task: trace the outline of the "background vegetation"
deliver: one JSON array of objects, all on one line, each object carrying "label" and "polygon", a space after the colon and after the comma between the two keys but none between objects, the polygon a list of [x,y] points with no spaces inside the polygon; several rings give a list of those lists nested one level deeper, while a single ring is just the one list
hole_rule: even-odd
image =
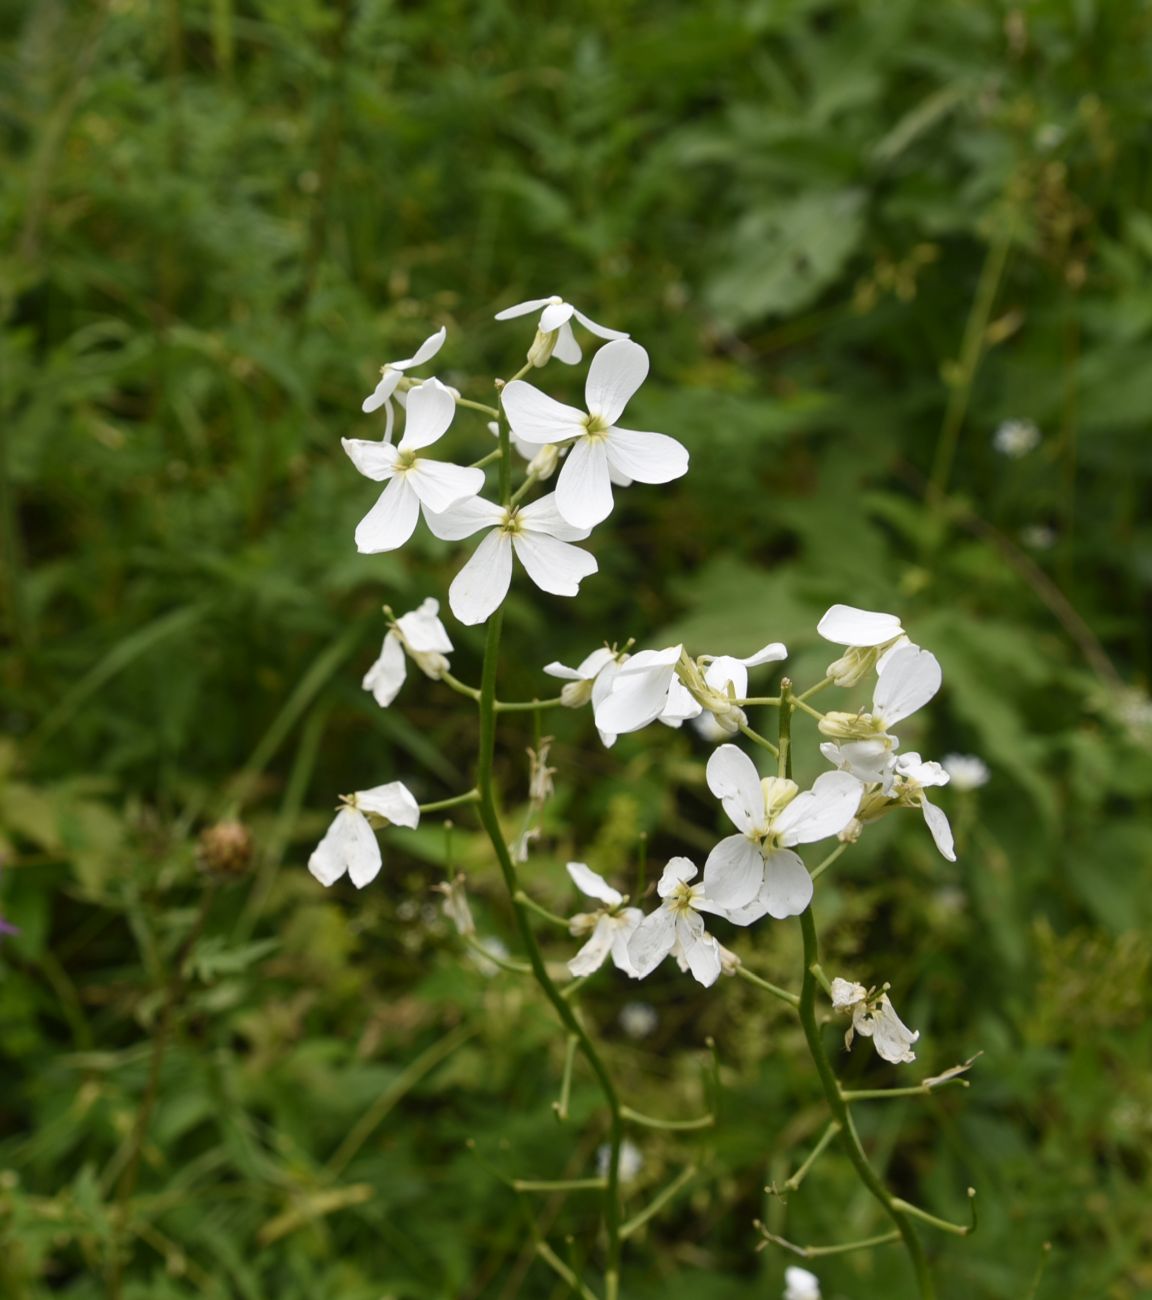
[{"label": "background vegetation", "polygon": [[[473,392],[519,365],[528,332],[489,318],[520,298],[558,292],[649,347],[655,373],[635,413],[690,446],[693,471],[670,489],[631,492],[594,542],[602,572],[570,603],[517,586],[510,607],[508,697],[543,691],[539,665],[626,636],[741,654],[780,636],[802,683],[823,672],[814,621],[833,600],[895,611],[944,664],[945,686],[915,746],[981,754],[993,779],[977,794],[941,793],[961,840],[958,865],[942,862],[915,818],[893,819],[837,864],[820,895],[833,972],[892,983],[928,1075],[981,1051],[971,1090],[865,1112],[866,1138],[903,1192],[959,1218],[969,1182],[983,1206],[978,1237],[932,1241],[947,1297],[1133,1297],[1152,1294],[1150,973],[1152,457],[1152,172],[1152,15],[1139,0],[855,4],[822,0],[610,1],[523,7],[508,1],[4,0],[0,86],[0,513],[5,631],[0,798],[0,914],[20,932],[0,939],[0,1292],[5,1297],[530,1298],[564,1293],[532,1257],[522,1203],[494,1177],[590,1174],[602,1135],[594,1085],[578,1072],[569,1128],[552,1118],[563,1045],[550,1016],[513,975],[480,973],[448,933],[429,892],[448,860],[469,870],[484,933],[512,941],[493,867],[469,824],[390,839],[385,873],[372,889],[322,891],[303,869],[338,792],[401,777],[428,800],[467,788],[472,718],[455,697],[420,679],[384,714],[358,684],[385,628],[379,609],[445,593],[452,555],[426,534],[398,556],[358,557],[350,536],[372,497],[339,450],[379,366],[447,323],[441,377]],[[629,1203],[637,1208],[690,1160],[701,1175],[629,1248],[628,1298],[777,1296],[785,1259],[754,1251],[758,1215],[797,1241],[830,1241],[872,1229],[872,1209],[832,1155],[784,1205],[761,1190],[793,1168],[824,1121],[796,1025],[741,984],[705,992],[671,970],[638,987],[603,974],[586,1004],[635,1103],[663,1114],[699,1114],[713,1089],[707,1035],[717,1043],[719,1124],[713,1134],[649,1134]],[[712,843],[720,822],[703,785],[704,742],[672,731],[601,750],[585,714],[557,719],[558,798],[532,876],[544,902],[570,909],[561,863],[572,855],[626,878],[645,830],[652,860]],[[906,1264],[886,1250],[822,1263],[826,1297],[908,1297]],[[209,884],[197,836],[233,816],[251,832],[252,858],[235,884]],[[577,1195],[528,1202],[553,1239],[593,1249],[595,1209]],[[740,950],[769,979],[794,979],[798,935],[782,922]],[[1021,459],[996,452],[992,434],[1007,419],[1034,421],[1040,445]],[[502,764],[509,800],[523,799],[527,736],[508,731]],[[634,1042],[618,1017],[639,996],[659,1013],[652,1036]],[[460,675],[475,678],[478,636],[452,624]],[[845,1070],[879,1085],[892,1073],[857,1051]]]}]

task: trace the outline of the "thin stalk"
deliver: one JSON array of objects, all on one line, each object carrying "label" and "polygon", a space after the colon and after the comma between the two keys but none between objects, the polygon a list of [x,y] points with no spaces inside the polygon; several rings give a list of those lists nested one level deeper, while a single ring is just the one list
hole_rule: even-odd
[{"label": "thin stalk", "polygon": [[565,1122],[568,1118],[572,1076],[578,1041],[573,1035],[569,1034],[566,1040],[565,1059],[559,1100],[552,1105],[558,1122]]},{"label": "thin stalk", "polygon": [[563,703],[562,698],[558,696],[541,700],[523,701],[495,701],[494,705],[496,713],[537,711],[557,707]]},{"label": "thin stalk", "polygon": [[441,800],[419,805],[420,814],[435,812],[449,809],[459,806],[479,802],[479,790],[474,789],[462,794]]},{"label": "thin stalk", "polygon": [[736,970],[735,974],[740,978],[769,993],[788,1004],[793,1010],[797,1010],[800,1002],[799,996],[771,983],[756,975],[741,965]]},{"label": "thin stalk", "polygon": [[776,757],[779,753],[777,746],[744,723],[738,723],[739,730],[756,744],[766,749]]},{"label": "thin stalk", "polygon": [[668,1120],[646,1115],[627,1106],[621,1106],[621,1114],[624,1119],[641,1126],[670,1131],[688,1131],[712,1127],[715,1123],[715,1116],[711,1114],[687,1120]]},{"label": "thin stalk", "polygon": [[813,881],[819,878],[829,867],[833,865],[844,852],[851,846],[846,842],[840,844],[819,864],[812,870],[810,874]]},{"label": "thin stalk", "polygon": [[697,1170],[696,1165],[689,1165],[642,1210],[631,1219],[622,1227],[621,1234],[625,1239],[632,1235],[659,1212],[667,1204],[696,1176]]},{"label": "thin stalk", "polygon": [[[487,415],[493,420],[498,420],[500,417],[500,412],[495,408],[460,397],[456,397],[456,406],[477,411]],[[494,459],[501,453],[495,452],[490,459]]]},{"label": "thin stalk", "polygon": [[574,1190],[604,1190],[607,1185],[607,1179],[598,1177],[562,1180],[545,1180],[513,1179],[511,1185],[517,1192],[550,1192]]},{"label": "thin stalk", "polygon": [[812,696],[833,684],[831,677],[826,677],[799,695],[794,697],[796,701],[806,701]]},{"label": "thin stalk", "polygon": [[517,904],[528,909],[541,918],[561,927],[567,930],[570,924],[569,920],[547,909],[533,899],[524,890],[518,890],[514,898]]},{"label": "thin stalk", "polygon": [[500,459],[502,454],[500,450],[496,449],[471,464],[469,468],[484,468]]},{"label": "thin stalk", "polygon": [[792,1175],[782,1185],[781,1191],[795,1191],[799,1189],[805,1177],[828,1146],[842,1131],[840,1123],[834,1119],[828,1125],[809,1155]]},{"label": "thin stalk", "polygon": [[827,1246],[801,1246],[770,1232],[761,1224],[756,1224],[766,1242],[779,1246],[802,1258],[808,1259],[845,1254],[899,1241],[901,1236],[897,1230],[854,1241]]}]

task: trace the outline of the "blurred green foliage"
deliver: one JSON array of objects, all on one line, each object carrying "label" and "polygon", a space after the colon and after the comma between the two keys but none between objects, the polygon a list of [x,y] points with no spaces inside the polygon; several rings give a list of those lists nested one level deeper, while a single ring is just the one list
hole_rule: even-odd
[{"label": "blurred green foliage", "polygon": [[[1150,716],[1152,205],[1147,164],[1152,13],[1138,0],[852,4],[821,0],[595,1],[580,5],[300,0],[6,0],[0,6],[0,529],[5,627],[0,803],[0,914],[21,931],[0,941],[0,1292],[6,1298],[559,1297],[564,1288],[533,1259],[523,1206],[494,1176],[586,1176],[603,1135],[592,1082],[577,1072],[571,1126],[551,1116],[564,1047],[550,1018],[512,974],[481,974],[455,946],[428,893],[449,862],[469,870],[485,934],[512,936],[492,865],[470,825],[389,839],[386,873],[372,890],[321,892],[302,867],[338,792],[401,777],[427,800],[467,787],[473,720],[456,698],[420,679],[384,714],[357,685],[385,629],[378,609],[444,593],[455,557],[426,533],[398,556],[358,557],[351,531],[372,497],[339,450],[340,435],[370,436],[357,408],[381,364],[447,323],[440,376],[482,400],[490,375],[515,369],[531,332],[489,317],[519,299],[558,291],[650,348],[655,378],[635,401],[636,421],[684,440],[694,467],[680,484],[628,493],[593,543],[602,571],[572,603],[513,589],[505,696],[545,691],[538,665],[629,636],[737,655],[784,637],[797,681],[816,681],[827,659],[811,629],[833,600],[895,611],[944,664],[945,689],[909,748],[979,752],[994,774],[983,791],[941,793],[959,831],[960,863],[944,864],[913,817],[880,825],[825,878],[817,903],[832,970],[892,983],[928,1075],[983,1050],[968,1090],[862,1112],[863,1135],[900,1193],[961,1218],[965,1185],[979,1187],[983,1224],[974,1240],[931,1239],[946,1297],[1132,1297],[1152,1294],[1147,1193],[1152,1135]],[[872,1208],[834,1155],[785,1203],[762,1195],[802,1160],[824,1118],[791,1018],[728,981],[708,995],[672,972],[637,988],[602,974],[586,1000],[630,1099],[657,1114],[696,1114],[709,1104],[708,1034],[719,1050],[719,1122],[714,1134],[645,1134],[633,1213],[691,1159],[701,1174],[628,1248],[628,1298],[778,1295],[784,1259],[754,1252],[756,1216],[794,1240],[824,1242],[877,1230]],[[708,848],[720,823],[701,779],[707,749],[689,733],[628,738],[605,754],[583,714],[556,719],[559,792],[532,876],[543,903],[570,911],[561,863],[574,855],[625,881],[645,830],[651,857]],[[820,1262],[826,1297],[909,1297],[904,1260],[886,1250]],[[251,869],[239,883],[207,884],[203,830],[232,817],[252,835]],[[767,978],[793,982],[800,952],[794,926],[765,924],[740,950]],[[531,1202],[550,1238],[594,1250],[595,1208],[576,1195]],[[994,450],[993,431],[1009,418],[1035,422],[1040,446],[1017,460]],[[511,804],[524,798],[526,734],[510,726],[501,764]],[[654,1036],[634,1044],[617,1017],[638,996],[660,1013]],[[475,678],[477,635],[453,625],[460,675]],[[858,1050],[844,1072],[882,1086],[892,1075]],[[118,1196],[128,1203],[126,1267],[114,1266]],[[580,379],[551,367],[544,382],[563,397]],[[172,1044],[149,1082],[167,1016]]]}]

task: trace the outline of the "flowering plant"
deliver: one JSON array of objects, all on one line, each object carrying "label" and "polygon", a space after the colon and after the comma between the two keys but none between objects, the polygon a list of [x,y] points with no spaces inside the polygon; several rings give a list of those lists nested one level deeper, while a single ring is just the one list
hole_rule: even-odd
[{"label": "flowering plant", "polygon": [[[934,1288],[915,1220],[964,1236],[975,1225],[955,1225],[893,1195],[869,1161],[849,1109],[855,1101],[924,1094],[961,1078],[967,1064],[912,1086],[855,1093],[840,1086],[824,1041],[822,1018],[847,1014],[846,1050],[856,1035],[868,1037],[885,1063],[911,1063],[919,1035],[901,1022],[887,991],[823,972],[812,904],[820,877],[880,818],[916,808],[941,855],[954,861],[956,849],[947,817],[926,792],[950,781],[946,767],[902,750],[897,728],[930,702],[942,686],[941,667],[932,652],[915,644],[895,615],[838,604],[828,610],[815,630],[839,652],[822,679],[801,691],[784,675],[772,695],[749,695],[749,673],[783,663],[789,651],[779,640],[742,659],[729,653],[690,655],[683,645],[634,649],[634,641],[604,643],[576,663],[540,665],[542,673],[565,682],[558,697],[521,702],[497,699],[503,608],[518,562],[534,587],[552,596],[574,597],[599,568],[585,541],[611,516],[619,489],[672,483],[689,471],[689,453],[675,438],[618,424],[649,371],[645,348],[555,297],[525,302],[497,314],[501,321],[541,312],[526,362],[509,381],[496,380],[496,406],[466,399],[436,378],[411,379],[406,372],[433,359],[445,342],[444,329],[430,336],[409,360],[388,364],[363,410],[387,412],[381,439],[344,439],[344,448],[359,472],[388,486],[355,531],[356,546],[366,554],[401,547],[423,521],[434,536],[453,543],[484,533],[446,593],[451,615],[463,625],[487,625],[480,685],[469,685],[451,673],[452,640],[434,596],[390,622],[381,650],[362,682],[383,709],[391,706],[406,679],[406,663],[472,702],[479,718],[475,786],[424,806],[397,778],[347,796],[308,866],[325,887],[347,875],[358,889],[369,885],[383,868],[377,828],[417,828],[422,815],[470,807],[485,831],[515,914],[523,959],[501,957],[478,942],[462,874],[441,885],[445,910],[464,942],[495,962],[532,975],[570,1043],[556,1112],[564,1120],[575,1055],[582,1055],[599,1083],[608,1117],[596,1178],[511,1183],[518,1190],[589,1189],[602,1195],[602,1296],[618,1300],[627,1239],[697,1176],[688,1169],[635,1217],[624,1221],[620,1188],[639,1168],[627,1127],[704,1128],[714,1117],[660,1119],[629,1108],[578,1008],[580,985],[605,966],[626,980],[644,980],[668,957],[706,988],[725,976],[744,979],[797,1014],[829,1114],[826,1131],[785,1188],[796,1191],[822,1151],[836,1141],[893,1226],[886,1236],[820,1248],[795,1247],[758,1225],[764,1240],[807,1255],[902,1241],[923,1296]],[[713,845],[702,866],[677,854],[631,898],[581,861],[567,863],[569,878],[591,905],[567,918],[549,911],[530,892],[532,827],[511,844],[506,837],[492,771],[499,721],[507,715],[535,714],[537,735],[528,781],[528,807],[538,813],[554,790],[540,719],[548,709],[589,707],[603,746],[658,722],[672,728],[691,720],[712,751],[706,762],[706,785],[733,829]],[[805,954],[797,992],[767,982],[708,930],[714,919],[743,928],[798,918]],[[572,320],[605,341],[588,364],[584,410],[559,402],[523,378],[555,358],[571,366],[583,360]],[[484,418],[498,444],[466,467],[424,455],[448,431],[461,407]],[[817,720],[823,771],[805,789],[793,779],[792,719],[798,711]],[[566,982],[547,963],[537,929],[547,922],[579,942],[566,953]],[[869,706],[821,711],[813,701],[828,690],[872,682]],[[582,1297],[598,1293],[537,1234],[536,1253]],[[775,739],[760,734],[748,720],[750,708],[776,710]],[[822,860],[810,868],[799,850],[828,845]],[[789,1294],[798,1294],[811,1274],[792,1269]],[[404,430],[396,443],[393,397],[404,410]]]}]

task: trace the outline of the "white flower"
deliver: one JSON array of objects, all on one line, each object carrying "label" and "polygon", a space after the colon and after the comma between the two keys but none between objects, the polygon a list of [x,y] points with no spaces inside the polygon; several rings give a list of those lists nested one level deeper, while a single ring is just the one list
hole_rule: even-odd
[{"label": "white flower", "polygon": [[392,782],[342,797],[345,805],[337,814],[320,843],[309,858],[308,869],[323,886],[330,886],[347,873],[357,888],[363,888],[375,878],[382,866],[381,852],[367,813],[382,823],[417,828],[419,821],[419,808],[411,792],[401,782]]},{"label": "white flower", "polygon": [[869,991],[856,982],[835,978],[830,985],[834,1010],[852,1015],[852,1023],[845,1035],[845,1046],[850,1050],[855,1033],[871,1038],[879,1055],[890,1063],[910,1063],[917,1058],[911,1047],[920,1037],[919,1031],[910,1031],[899,1018],[887,994],[888,984],[878,991]]},{"label": "white flower", "polygon": [[483,470],[434,461],[418,453],[440,439],[451,424],[457,406],[451,392],[435,378],[411,390],[408,398],[406,430],[397,447],[385,442],[342,439],[344,449],[360,473],[376,481],[391,480],[371,511],[361,521],[354,536],[360,553],[386,552],[402,546],[413,534],[422,503],[428,511],[441,512],[462,500],[476,495],[484,486]]},{"label": "white flower", "polygon": [[566,867],[570,877],[583,894],[605,904],[594,912],[577,914],[571,918],[569,925],[570,933],[578,937],[591,934],[588,940],[567,966],[574,977],[587,976],[598,970],[610,954],[615,966],[629,976],[636,977],[637,973],[629,957],[628,942],[643,918],[638,908],[624,906],[628,899],[612,887],[598,874],[581,862],[569,862]]},{"label": "white flower", "polygon": [[827,667],[827,674],[837,686],[850,687],[860,681],[874,666],[881,670],[893,649],[910,643],[897,616],[881,612],[864,610],[852,606],[837,604],[828,609],[817,626],[818,633],[827,640],[846,647],[846,653]]},{"label": "white flower", "polygon": [[599,325],[557,295],[548,298],[529,300],[503,310],[495,315],[495,319],[501,321],[516,318],[541,310],[536,338],[528,358],[537,366],[543,366],[552,354],[565,364],[577,364],[582,358],[582,351],[574,336],[570,322],[574,318],[594,335],[606,340],[628,339],[628,334]]},{"label": "white flower", "polygon": [[502,400],[512,431],[525,442],[544,444],[572,442],[557,481],[556,496],[559,513],[574,526],[590,528],[608,517],[613,507],[611,470],[641,483],[664,484],[687,473],[688,453],[679,442],[663,434],[620,429],[615,423],[648,374],[648,352],[626,338],[606,344],[596,354],[589,368],[585,392],[588,413],[561,403],[524,381],[514,380],[503,389]]},{"label": "white flower", "polygon": [[710,898],[725,908],[730,920],[745,926],[767,914],[779,919],[804,912],[813,894],[812,880],[803,862],[790,846],[815,842],[839,834],[855,816],[864,789],[856,778],[844,772],[823,773],[810,790],[802,793],[794,781],[776,777],[761,778],[752,760],[735,745],[724,744],[711,754],[706,771],[708,785],[740,833],[722,840],[711,852],[705,865],[704,882]]},{"label": "white flower", "polygon": [[979,756],[953,753],[944,757],[941,761],[941,765],[947,773],[954,789],[964,792],[973,791],[987,784],[990,778],[989,768]]},{"label": "white flower", "polygon": [[606,744],[613,743],[617,735],[636,731],[658,719],[675,726],[703,711],[676,679],[676,668],[684,647],[677,645],[659,651],[645,650],[632,655],[618,665],[616,672],[608,679],[606,692],[594,691],[593,701],[596,724]]},{"label": "white flower", "polygon": [[941,854],[950,861],[956,861],[953,834],[946,814],[930,802],[925,792],[926,788],[948,784],[950,775],[940,763],[924,760],[914,751],[897,757],[888,746],[888,742],[897,743],[894,737],[882,737],[868,741],[857,741],[839,745],[825,743],[820,746],[822,754],[839,768],[865,783],[867,791],[860,805],[854,834],[840,836],[853,842],[858,838],[863,824],[874,821],[896,808],[905,807],[919,808]]},{"label": "white flower", "polygon": [[513,551],[536,586],[554,595],[576,596],[581,581],[599,569],[594,556],[569,543],[586,538],[590,530],[573,527],[557,512],[554,494],[548,494],[524,507],[503,507],[474,496],[438,514],[426,512],[426,520],[433,533],[444,540],[461,540],[484,528],[491,529],[449,587],[449,603],[453,613],[461,622],[471,625],[485,622],[504,600],[510,586]]},{"label": "white flower", "polygon": [[795,1266],[790,1266],[785,1269],[785,1290],[783,1300],[821,1300],[821,1293],[819,1279],[812,1273],[805,1269]]},{"label": "white flower", "polygon": [[655,1008],[647,1002],[632,1001],[623,1004],[617,1018],[621,1028],[630,1039],[639,1040],[649,1037],[658,1027],[659,1017]]},{"label": "white flower", "polygon": [[1020,459],[1027,455],[1040,444],[1040,431],[1032,421],[1013,419],[1001,423],[996,430],[992,439],[995,450],[1013,459]]},{"label": "white flower", "polygon": [[949,782],[949,775],[940,763],[922,761],[918,753],[911,752],[897,758],[893,766],[893,780],[887,796],[903,806],[919,806],[939,852],[949,861],[956,861],[953,836],[949,821],[944,811],[930,803],[925,792],[926,788],[945,785]]},{"label": "white flower", "polygon": [[438,615],[439,602],[430,596],[416,609],[398,618],[385,637],[380,654],[363,678],[362,687],[372,692],[380,707],[389,707],[406,679],[406,653],[429,679],[439,680],[450,667],[446,654],[453,651],[453,646]]},{"label": "white flower", "polygon": [[1042,551],[1051,550],[1058,540],[1058,534],[1054,528],[1047,524],[1039,523],[1026,526],[1020,532],[1020,539],[1023,545],[1031,549]]},{"label": "white flower", "polygon": [[884,656],[878,665],[879,676],[873,694],[872,711],[854,714],[839,712],[828,712],[817,726],[822,733],[838,740],[878,740],[892,750],[898,747],[898,739],[890,734],[890,729],[917,711],[932,699],[940,688],[942,677],[939,663],[931,652],[911,644],[899,646]]},{"label": "white flower", "polygon": [[603,694],[607,692],[616,673],[610,671],[613,666],[618,668],[620,660],[628,658],[626,654],[621,656],[607,646],[602,646],[592,652],[573,669],[557,661],[552,661],[543,668],[544,673],[567,683],[561,690],[561,701],[564,707],[578,708],[594,699],[597,685],[603,683]]},{"label": "white flower", "polygon": [[391,399],[407,370],[423,364],[437,354],[446,339],[446,327],[442,328],[427,338],[412,357],[404,360],[391,362],[382,367],[381,378],[373,392],[362,404],[362,411],[367,414],[375,411],[382,405],[386,407],[386,419],[385,442],[390,441],[394,422],[394,412]]},{"label": "white flower", "polygon": [[[746,714],[733,702],[748,696],[748,668],[785,659],[788,651],[782,643],[771,643],[747,658],[742,659],[727,655],[715,656],[703,655],[692,661],[681,660],[679,671],[681,680],[692,699],[710,716],[721,735],[733,735],[747,722]],[[696,723],[698,730],[703,719],[698,717]]]},{"label": "white flower", "polygon": [[698,874],[695,865],[687,858],[675,857],[667,862],[658,885],[658,893],[663,901],[661,907],[640,922],[627,947],[637,977],[644,978],[669,955],[674,956],[682,970],[689,971],[705,987],[712,985],[723,971],[731,971],[739,962],[705,930],[701,913],[710,913],[736,920],[729,910],[710,896],[706,882],[695,885],[688,884]]},{"label": "white flower", "polygon": [[[643,1155],[638,1146],[626,1137],[621,1143],[618,1167],[618,1173],[621,1184],[625,1184],[634,1180],[642,1171],[644,1163]],[[597,1168],[599,1177],[608,1178],[611,1155],[611,1148],[609,1144],[603,1144],[597,1150]]]}]

